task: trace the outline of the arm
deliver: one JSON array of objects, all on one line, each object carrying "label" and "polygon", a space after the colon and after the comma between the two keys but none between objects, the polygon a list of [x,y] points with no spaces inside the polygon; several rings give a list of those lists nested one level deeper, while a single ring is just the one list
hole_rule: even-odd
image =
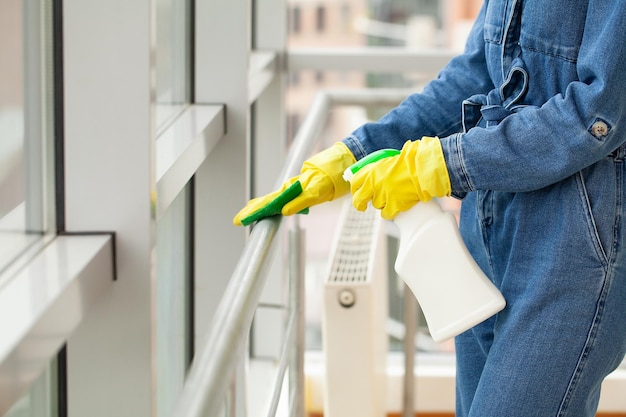
[{"label": "arm", "polygon": [[443,137],[461,130],[461,102],[470,95],[491,90],[493,86],[489,77],[485,62],[483,34],[484,5],[470,33],[464,53],[452,60],[442,71],[437,78],[429,83],[422,92],[410,96],[378,121],[361,126],[343,141],[350,149],[357,159],[382,148],[391,148],[400,149],[407,140],[420,138],[424,136],[436,136]]},{"label": "arm", "polygon": [[[624,121],[626,114],[626,92],[623,87],[626,80],[626,43],[620,30],[626,23],[626,9],[600,1],[589,1],[584,33],[576,62],[571,63],[575,80],[569,83],[562,93],[555,94],[539,106],[528,107],[507,117],[497,126],[490,128],[474,128],[463,134],[456,134],[442,139],[442,145],[450,176],[453,193],[487,189],[511,192],[531,191],[553,184],[602,159],[624,143],[626,136]],[[606,130],[596,128],[604,126]],[[549,88],[543,85],[538,88]]]}]

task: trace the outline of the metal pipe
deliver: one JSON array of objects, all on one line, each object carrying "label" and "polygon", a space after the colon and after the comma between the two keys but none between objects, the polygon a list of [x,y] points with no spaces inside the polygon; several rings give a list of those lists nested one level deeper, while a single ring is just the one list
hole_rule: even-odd
[{"label": "metal pipe", "polygon": [[285,335],[285,339],[281,349],[281,353],[279,359],[279,364],[276,378],[275,387],[270,403],[269,410],[267,414],[268,417],[274,417],[277,413],[283,381],[289,364],[289,351],[295,339],[296,332],[295,330],[297,319],[295,312],[292,312],[289,317]]},{"label": "metal pipe", "polygon": [[304,366],[305,332],[305,305],[304,282],[305,274],[304,270],[305,262],[305,245],[304,232],[296,221],[295,227],[290,232],[290,251],[289,255],[290,287],[290,304],[296,319],[296,325],[294,326],[295,338],[295,343],[291,346],[290,359],[289,386],[290,384],[290,400],[293,404],[291,417],[304,417]]},{"label": "metal pipe", "polygon": [[417,92],[412,89],[378,88],[376,89],[338,89],[328,90],[320,94],[326,95],[330,101],[330,106],[349,105],[379,105],[383,104],[393,106],[398,104],[411,94]]},{"label": "metal pipe", "polygon": [[414,417],[415,400],[414,396],[415,388],[415,376],[414,372],[415,358],[415,342],[417,322],[417,301],[406,283],[403,287],[404,309],[404,323],[405,327],[404,342],[404,363],[405,367],[404,372],[403,395],[403,417]]},{"label": "metal pipe", "polygon": [[[274,246],[274,240],[281,223],[282,217],[273,217],[260,221],[255,225],[215,314],[209,336],[193,362],[174,415],[188,417],[213,416],[218,412],[228,387],[229,378],[234,370],[244,346],[254,313],[257,307],[261,292],[265,284],[267,269],[271,259],[270,253]],[[325,122],[329,103],[328,96],[321,94],[315,98],[311,110],[298,133],[288,155],[286,164],[279,177],[279,184],[298,173],[301,165],[311,152]]]},{"label": "metal pipe", "polygon": [[173,415],[183,417],[216,416],[220,409],[232,375],[243,352],[254,313],[267,277],[267,272],[274,246],[274,239],[280,226],[280,217],[272,217],[259,222],[254,228],[215,314],[208,337],[192,363],[185,386]]},{"label": "metal pipe", "polygon": [[400,47],[363,47],[361,48],[304,48],[290,49],[287,54],[287,66],[290,71],[307,70],[315,70],[330,71],[334,70],[345,71],[376,72],[409,72],[422,73],[429,78],[440,71],[458,52],[451,50],[427,49],[419,49]]},{"label": "metal pipe", "polygon": [[299,173],[303,162],[309,157],[322,130],[326,122],[328,111],[330,107],[330,100],[329,95],[322,92],[317,94],[313,100],[311,107],[308,113],[296,135],[286,158],[286,163],[277,181],[276,188],[280,187],[284,181]]}]

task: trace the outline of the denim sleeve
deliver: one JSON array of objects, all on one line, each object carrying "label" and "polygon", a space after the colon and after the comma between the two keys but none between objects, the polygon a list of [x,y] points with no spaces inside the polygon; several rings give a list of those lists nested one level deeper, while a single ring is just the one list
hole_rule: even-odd
[{"label": "denim sleeve", "polygon": [[357,129],[343,141],[358,159],[374,151],[385,148],[400,149],[407,140],[419,139],[424,136],[436,136],[443,137],[459,131],[462,125],[461,114],[461,103],[467,97],[478,92],[487,92],[493,88],[485,61],[483,34],[484,5],[470,33],[464,53],[453,59],[440,73],[437,78],[429,83],[422,92],[411,95],[376,122],[367,123]]},{"label": "denim sleeve", "polygon": [[[540,59],[536,51],[524,51],[534,96],[530,95],[525,100],[536,102],[509,116],[493,127],[471,129],[467,132],[442,138],[442,144],[454,192],[458,193],[476,190],[494,190],[508,192],[520,192],[537,190],[556,183],[593,164],[610,154],[626,141],[626,41],[616,30],[626,25],[626,9],[598,0],[590,0],[576,60],[562,64],[547,54]],[[540,96],[553,88],[547,80],[568,76],[570,81],[546,97]],[[572,70],[557,72],[557,65],[569,65]],[[533,86],[537,79],[542,80],[541,84]]]}]

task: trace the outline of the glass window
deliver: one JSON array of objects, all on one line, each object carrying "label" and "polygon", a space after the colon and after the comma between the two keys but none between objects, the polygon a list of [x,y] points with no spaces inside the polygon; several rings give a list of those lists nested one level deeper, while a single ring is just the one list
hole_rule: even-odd
[{"label": "glass window", "polygon": [[182,391],[187,372],[193,353],[193,325],[192,248],[192,213],[191,186],[187,185],[176,198],[157,222],[156,271],[156,319],[157,393],[158,402],[157,407],[159,416],[170,416],[176,402]]},{"label": "glass window", "polygon": [[[191,222],[191,192],[189,184],[177,197],[157,221],[155,255],[156,269],[155,310],[157,393],[157,404],[158,416],[169,416],[182,390],[193,352],[193,310]],[[158,138],[193,100],[192,93],[192,55],[193,13],[191,0],[156,0],[156,125]]]},{"label": "glass window", "polygon": [[300,32],[301,28],[301,9],[299,6],[295,6],[290,8],[291,12],[289,16],[290,16],[290,20],[289,25],[290,31],[292,34],[296,34]]},{"label": "glass window", "polygon": [[53,101],[52,17],[51,0],[2,0],[0,4],[0,66],[2,73],[0,81],[0,271],[46,233],[55,229],[53,197],[54,193],[53,142]]},{"label": "glass window", "polygon": [[58,417],[60,413],[57,388],[58,372],[59,366],[56,358],[33,384],[29,391],[3,416],[6,417]]},{"label": "glass window", "polygon": [[316,10],[316,28],[318,32],[322,32],[325,30],[326,26],[326,10],[324,6],[318,6]]},{"label": "glass window", "polygon": [[191,75],[192,67],[190,61],[191,54],[193,22],[191,8],[191,2],[187,0],[156,0],[156,86],[157,90],[156,125],[159,130],[167,127],[169,121],[176,117],[191,101]]}]

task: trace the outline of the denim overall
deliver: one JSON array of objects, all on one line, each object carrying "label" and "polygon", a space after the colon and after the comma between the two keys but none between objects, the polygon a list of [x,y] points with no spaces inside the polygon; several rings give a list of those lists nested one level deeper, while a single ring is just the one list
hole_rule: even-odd
[{"label": "denim overall", "polygon": [[462,200],[460,231],[473,257],[505,296],[508,305],[502,312],[456,338],[457,372],[457,416],[462,417],[591,417],[596,414],[602,379],[620,364],[626,350],[626,237],[624,230],[626,175],[626,35],[626,3],[601,0],[486,0],[472,30],[464,53],[455,59],[420,93],[413,94],[377,122],[363,125],[344,140],[357,159],[382,147],[400,148],[406,140],[438,135],[442,144],[454,196]]}]

